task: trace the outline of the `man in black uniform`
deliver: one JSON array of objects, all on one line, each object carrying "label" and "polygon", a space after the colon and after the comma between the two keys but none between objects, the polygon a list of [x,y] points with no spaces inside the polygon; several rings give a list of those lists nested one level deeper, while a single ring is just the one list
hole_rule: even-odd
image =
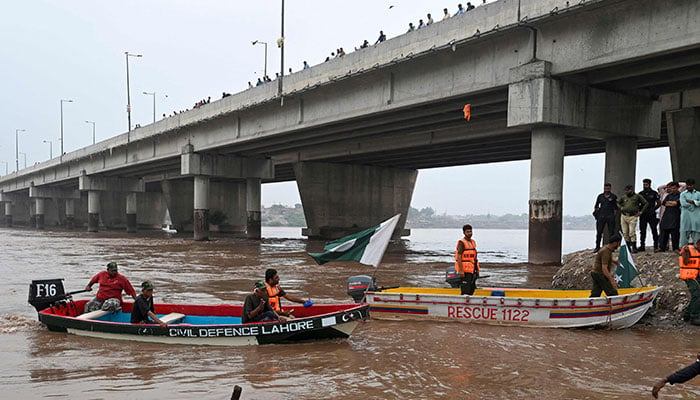
[{"label": "man in black uniform", "polygon": [[638,193],[647,201],[648,206],[641,215],[639,220],[640,238],[640,244],[637,249],[639,251],[645,251],[645,242],[648,224],[652,233],[654,250],[658,250],[658,235],[657,226],[659,221],[656,215],[656,210],[660,205],[660,197],[657,191],[653,190],[651,187],[651,179],[645,178],[643,181],[643,190]]},{"label": "man in black uniform", "polygon": [[700,353],[699,353],[695,362],[692,364],[656,382],[652,390],[652,394],[654,398],[658,398],[658,394],[661,388],[665,386],[667,382],[672,385],[678,383],[683,383],[691,379],[700,374]]},{"label": "man in black uniform", "polygon": [[600,249],[601,241],[605,227],[607,226],[608,237],[615,233],[615,214],[616,210],[617,196],[611,192],[611,183],[605,183],[604,188],[604,192],[598,195],[594,207],[593,214],[596,220],[596,245],[594,253],[597,253]]}]

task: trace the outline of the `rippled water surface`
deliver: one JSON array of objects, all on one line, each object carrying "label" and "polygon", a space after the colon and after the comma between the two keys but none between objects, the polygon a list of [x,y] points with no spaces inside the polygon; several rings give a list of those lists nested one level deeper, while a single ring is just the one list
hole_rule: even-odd
[{"label": "rippled water surface", "polygon": [[[26,302],[30,280],[51,277],[65,278],[66,291],[79,290],[109,261],[115,261],[134,285],[149,278],[156,283],[156,301],[213,304],[242,302],[254,281],[262,278],[265,268],[278,268],[284,289],[300,297],[310,297],[317,302],[346,302],[345,281],[348,276],[374,273],[374,268],[349,263],[317,266],[304,252],[321,250],[324,243],[300,239],[298,228],[264,228],[262,243],[224,237],[207,242],[193,242],[188,235],[165,236],[159,232],[143,232],[132,236],[119,232],[87,233],[0,229],[0,249],[0,355],[0,399],[120,399],[125,398],[228,399],[235,384],[243,387],[243,399],[535,399],[629,399],[650,398],[649,389],[655,380],[691,362],[700,348],[700,336],[639,326],[621,331],[540,329],[484,326],[461,323],[397,322],[373,320],[361,325],[349,340],[234,348],[153,344],[103,340],[50,332],[36,321],[36,313]],[[449,266],[459,231],[414,229],[411,238],[391,244],[376,275],[380,284],[443,286],[444,269]],[[524,231],[481,230],[475,236],[480,248],[480,259],[494,263],[483,268],[483,285],[548,286],[555,269],[524,265],[527,237]],[[663,398],[694,398],[700,394],[700,387],[692,382],[662,389]],[[587,247],[591,232],[564,232],[564,252]]]}]

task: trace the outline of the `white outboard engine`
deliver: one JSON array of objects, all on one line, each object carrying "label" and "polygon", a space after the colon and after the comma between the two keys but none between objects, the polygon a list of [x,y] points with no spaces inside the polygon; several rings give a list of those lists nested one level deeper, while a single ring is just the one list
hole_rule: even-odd
[{"label": "white outboard engine", "polygon": [[374,278],[367,275],[356,275],[348,278],[347,283],[347,294],[351,296],[356,303],[362,302],[364,295],[366,291],[377,291],[376,282]]},{"label": "white outboard engine", "polygon": [[446,269],[445,274],[445,282],[447,282],[452,288],[456,288],[460,287],[461,281],[461,277],[458,275],[454,266],[451,266]]},{"label": "white outboard engine", "polygon": [[32,280],[29,289],[28,302],[38,311],[40,311],[50,307],[64,302],[70,294],[66,294],[63,285],[63,279],[59,278],[54,279]]}]

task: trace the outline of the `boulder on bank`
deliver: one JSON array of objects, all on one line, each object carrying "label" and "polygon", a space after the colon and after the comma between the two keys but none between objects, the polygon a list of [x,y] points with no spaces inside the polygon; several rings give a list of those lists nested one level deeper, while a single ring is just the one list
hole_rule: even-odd
[{"label": "boulder on bank", "polygon": [[[648,325],[672,327],[690,327],[681,320],[682,314],[689,301],[690,296],[685,283],[679,277],[678,254],[671,252],[653,253],[653,251],[648,251],[633,254],[633,258],[639,271],[639,277],[634,280],[633,286],[659,286],[663,287],[657,296],[653,306],[641,322]],[[592,288],[592,282],[590,272],[594,256],[591,249],[566,254],[563,258],[563,265],[553,277],[552,287],[569,289],[578,288]],[[616,251],[614,257],[619,256]]]}]

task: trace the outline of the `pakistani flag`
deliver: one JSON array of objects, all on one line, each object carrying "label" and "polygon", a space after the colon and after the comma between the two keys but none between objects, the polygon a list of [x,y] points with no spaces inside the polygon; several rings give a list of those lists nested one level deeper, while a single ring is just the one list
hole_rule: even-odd
[{"label": "pakistani flag", "polygon": [[332,242],[327,243],[324,249],[324,253],[307,253],[319,264],[323,264],[330,261],[348,261],[353,260],[368,265],[378,266],[401,214],[397,214],[389,220],[385,221],[378,225],[358,233],[344,237]]},{"label": "pakistani flag", "polygon": [[620,288],[630,288],[632,281],[638,274],[638,270],[634,262],[627,244],[623,236],[621,243],[619,254],[619,264],[617,267],[614,278]]}]

